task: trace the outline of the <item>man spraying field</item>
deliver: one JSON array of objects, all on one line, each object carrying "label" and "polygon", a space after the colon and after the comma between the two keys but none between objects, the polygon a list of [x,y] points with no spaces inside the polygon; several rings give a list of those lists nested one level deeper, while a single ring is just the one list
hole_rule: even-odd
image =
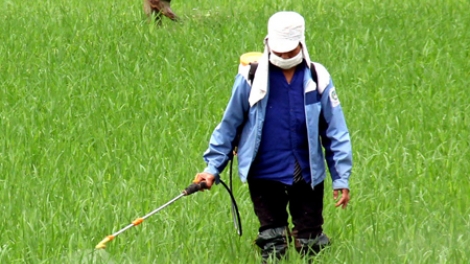
[{"label": "man spraying field", "polygon": [[[311,62],[305,41],[305,20],[300,14],[293,12],[277,12],[269,20],[264,52],[259,61],[252,81],[249,76],[252,69],[249,65],[240,68],[233,87],[232,94],[220,123],[213,132],[204,159],[207,165],[203,172],[196,175],[196,181],[205,181],[209,187],[219,180],[219,176],[231,158],[233,149],[237,146],[238,169],[241,180],[248,183],[255,213],[260,223],[259,233],[255,243],[260,247],[264,263],[270,258],[282,258],[286,252],[290,236],[294,236],[296,249],[303,255],[314,255],[331,242],[323,232],[323,200],[326,171],[325,160],[331,175],[334,199],[340,198],[335,205],[345,208],[349,201],[349,178],[352,167],[352,151],[349,133],[338,97],[330,75],[324,66],[315,62]],[[287,206],[292,219],[293,231],[289,230]]]}]

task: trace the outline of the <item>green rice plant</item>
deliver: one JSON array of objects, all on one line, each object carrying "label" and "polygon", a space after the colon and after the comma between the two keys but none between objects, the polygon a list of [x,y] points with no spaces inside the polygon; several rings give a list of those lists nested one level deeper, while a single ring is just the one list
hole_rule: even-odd
[{"label": "green rice plant", "polygon": [[[0,39],[0,211],[0,263],[260,263],[260,258],[253,242],[258,228],[246,185],[234,179],[234,191],[242,217],[244,236],[238,238],[231,219],[229,197],[220,186],[182,199],[110,242],[106,250],[94,251],[94,246],[105,236],[122,228],[136,218],[156,208],[179,194],[204,167],[202,156],[212,130],[219,122],[230,94],[240,55],[249,51],[261,51],[268,17],[278,10],[294,10],[303,14],[307,23],[307,43],[312,59],[325,65],[331,73],[348,122],[354,149],[354,170],[351,179],[352,202],[347,210],[334,209],[331,192],[325,194],[325,232],[333,239],[333,246],[316,257],[313,263],[467,263],[470,225],[469,142],[469,114],[470,37],[469,2],[464,0],[360,1],[319,1],[308,3],[297,1],[250,2],[208,1],[173,1],[172,8],[183,20],[179,24],[165,19],[160,27],[146,22],[140,1],[117,1],[112,2],[47,0],[32,4],[17,0],[6,0],[2,4]],[[288,263],[307,263],[290,247]],[[221,177],[228,180],[228,170]]]}]

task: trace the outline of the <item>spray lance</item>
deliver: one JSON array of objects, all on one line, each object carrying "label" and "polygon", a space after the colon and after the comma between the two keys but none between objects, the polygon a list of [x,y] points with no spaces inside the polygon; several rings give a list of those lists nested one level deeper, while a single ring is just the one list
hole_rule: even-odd
[{"label": "spray lance", "polygon": [[[158,208],[154,210],[142,217],[136,219],[130,224],[118,231],[112,234],[107,236],[101,241],[96,245],[95,249],[105,249],[108,242],[113,240],[117,236],[129,229],[142,223],[146,219],[183,197],[188,196],[199,191],[202,191],[209,188],[204,180],[200,182],[194,182],[190,185],[177,196]],[[233,217],[234,221],[238,218],[238,222],[234,223],[238,233],[241,237],[241,223],[237,205],[234,197],[231,191],[226,184],[220,181],[225,188],[228,192],[231,198],[232,202],[232,215],[235,211],[236,216]]]},{"label": "spray lance", "polygon": [[[147,218],[184,196],[187,196],[199,191],[203,191],[204,189],[208,189],[206,182],[202,181],[203,182],[194,182],[189,186],[179,195],[160,207],[151,212],[144,216],[135,220],[129,225],[113,234],[108,236],[99,243],[96,247],[97,249],[101,249],[105,248],[105,244],[114,239],[118,235],[122,233],[128,229],[138,225],[144,221]],[[230,164],[229,169],[229,186],[223,182],[220,178],[219,181],[229,194],[231,199],[231,210],[234,226],[239,236],[243,235],[242,234],[242,228],[241,221],[236,201],[232,192],[232,176],[233,156],[237,156],[237,142],[234,142],[234,148],[232,153],[229,157]],[[251,70],[251,63],[256,63],[261,57],[263,53],[259,52],[248,52],[241,55],[240,59],[239,72],[244,67],[250,67],[250,74],[255,74]]]}]

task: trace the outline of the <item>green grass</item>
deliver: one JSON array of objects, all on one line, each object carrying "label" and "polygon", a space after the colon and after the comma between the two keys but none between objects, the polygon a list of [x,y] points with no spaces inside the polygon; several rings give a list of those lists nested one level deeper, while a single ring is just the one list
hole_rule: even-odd
[{"label": "green grass", "polygon": [[[470,225],[469,142],[469,118],[470,35],[469,2],[460,0],[444,1],[319,1],[308,4],[300,1],[282,1],[265,3],[217,1],[173,1],[172,8],[184,19],[179,25],[166,20],[160,28],[144,22],[140,1],[115,1],[111,4],[93,1],[41,1],[33,5],[20,0],[8,0],[1,3],[0,60],[0,263],[258,263],[260,259],[253,243],[258,227],[246,186],[235,180],[235,191],[243,221],[244,235],[238,239],[231,221],[229,198],[221,186],[178,201],[150,218],[140,226],[127,231],[108,244],[106,251],[93,252],[94,246],[105,237],[177,196],[205,166],[201,156],[207,146],[210,133],[220,119],[230,93],[240,54],[261,49],[268,17],[278,10],[294,10],[303,14],[307,23],[307,43],[313,60],[323,63],[333,76],[352,136],[355,166],[351,180],[352,202],[347,210],[336,209],[328,191],[325,197],[325,231],[334,241],[334,246],[316,259],[322,263],[467,263]],[[291,248],[289,263],[305,263]]]}]

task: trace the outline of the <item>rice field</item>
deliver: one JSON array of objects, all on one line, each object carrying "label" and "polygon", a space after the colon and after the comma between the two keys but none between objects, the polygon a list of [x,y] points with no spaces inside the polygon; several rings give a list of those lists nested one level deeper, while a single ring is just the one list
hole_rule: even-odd
[{"label": "rice field", "polygon": [[[323,1],[307,2],[285,0],[268,2],[192,1],[172,1],[172,9],[183,19],[179,24],[166,19],[160,27],[146,21],[140,1],[43,0],[32,4],[26,1],[4,0],[0,6],[0,191],[0,263],[260,263],[261,259],[254,243],[258,227],[246,186],[234,175],[234,193],[242,216],[243,236],[238,236],[231,221],[229,196],[221,186],[183,198],[109,242],[105,250],[94,250],[95,245],[105,237],[177,196],[205,166],[202,156],[212,131],[220,120],[229,97],[241,54],[250,51],[262,51],[268,17],[280,10],[295,10],[305,17],[307,27],[306,42],[312,59],[325,65],[332,75],[349,127],[353,144],[354,168],[350,181],[352,201],[346,210],[335,208],[329,178],[326,183],[324,230],[333,239],[333,246],[315,258],[313,263],[468,263],[470,238],[470,132],[470,15],[470,2],[462,0]],[[280,263],[308,263],[289,248],[289,259]],[[229,174],[227,169],[221,177],[228,183]]]}]

